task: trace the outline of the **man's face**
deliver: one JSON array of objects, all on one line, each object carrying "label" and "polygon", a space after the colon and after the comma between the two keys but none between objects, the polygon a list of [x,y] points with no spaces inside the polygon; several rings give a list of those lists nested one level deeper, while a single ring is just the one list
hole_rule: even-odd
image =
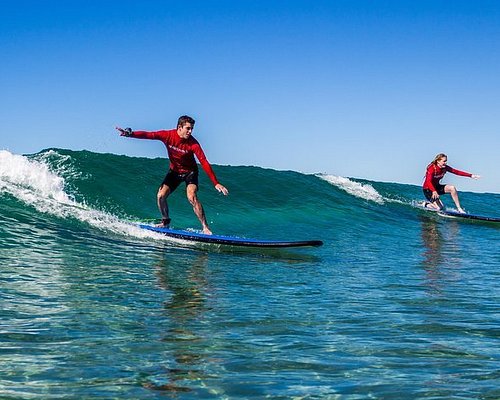
[{"label": "man's face", "polygon": [[187,122],[183,125],[177,128],[177,132],[180,138],[186,140],[184,139],[188,139],[191,135],[193,130],[193,126],[191,123]]}]

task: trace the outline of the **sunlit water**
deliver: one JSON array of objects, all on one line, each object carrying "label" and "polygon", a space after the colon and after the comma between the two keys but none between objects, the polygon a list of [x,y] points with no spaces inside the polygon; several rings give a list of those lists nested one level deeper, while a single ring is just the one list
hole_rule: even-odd
[{"label": "sunlit water", "polygon": [[[164,161],[58,150],[50,150],[29,158],[0,152],[0,398],[45,399],[49,398],[310,399],[500,398],[500,276],[499,226],[445,219],[414,207],[421,195],[418,187],[241,167],[217,167],[216,174],[232,192],[228,199],[220,196],[203,180],[201,195],[214,232],[273,239],[322,239],[325,244],[320,248],[265,252],[176,243],[136,228],[132,222],[157,216],[153,195],[165,169]],[[464,207],[493,216],[500,207],[499,195],[462,193]],[[179,227],[199,228],[180,188],[172,197],[173,222]]]}]

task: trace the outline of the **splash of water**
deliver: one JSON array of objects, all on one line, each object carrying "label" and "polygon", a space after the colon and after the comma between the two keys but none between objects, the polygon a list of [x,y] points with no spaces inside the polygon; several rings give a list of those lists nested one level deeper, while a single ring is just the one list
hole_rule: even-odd
[{"label": "splash of water", "polygon": [[118,217],[106,212],[90,208],[86,204],[77,202],[65,190],[65,179],[56,172],[52,171],[48,164],[49,158],[53,158],[58,153],[44,155],[32,160],[25,156],[13,154],[5,150],[0,150],[0,194],[8,194],[33,208],[39,212],[62,218],[73,218],[91,225],[100,229],[137,237],[148,237],[157,239],[160,235],[140,229],[134,224],[121,221]]},{"label": "splash of water", "polygon": [[384,204],[385,200],[372,186],[368,184],[364,184],[356,182],[344,177],[332,175],[319,174],[318,177],[343,190],[349,194],[354,196],[365,200],[372,201],[379,204]]}]

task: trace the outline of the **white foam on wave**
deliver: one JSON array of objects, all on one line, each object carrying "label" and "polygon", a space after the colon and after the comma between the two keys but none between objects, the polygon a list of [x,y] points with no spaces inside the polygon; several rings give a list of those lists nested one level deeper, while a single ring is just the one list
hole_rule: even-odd
[{"label": "white foam on wave", "polygon": [[349,194],[354,196],[365,200],[372,201],[379,204],[384,204],[385,200],[383,196],[378,193],[370,184],[365,184],[354,181],[344,177],[332,175],[324,174],[318,174],[317,176],[322,179],[343,190]]},{"label": "white foam on wave", "polygon": [[[141,229],[131,223],[123,222],[117,217],[106,212],[94,209],[74,200],[65,190],[65,179],[60,175],[62,170],[68,172],[67,165],[62,162],[68,160],[54,151],[42,154],[36,161],[25,156],[13,154],[5,150],[0,150],[0,194],[7,193],[39,212],[63,218],[73,218],[101,229],[118,233],[142,238],[146,237],[160,239],[162,235]],[[61,163],[56,163],[56,169],[61,168],[61,171],[52,171],[47,162],[48,158],[53,159],[59,155]]]}]

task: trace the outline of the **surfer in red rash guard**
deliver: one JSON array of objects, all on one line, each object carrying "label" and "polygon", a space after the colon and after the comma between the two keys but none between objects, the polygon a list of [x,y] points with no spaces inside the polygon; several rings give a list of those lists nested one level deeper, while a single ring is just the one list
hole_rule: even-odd
[{"label": "surfer in red rash guard", "polygon": [[444,206],[440,199],[440,195],[447,193],[450,194],[457,208],[460,213],[465,213],[460,204],[456,188],[452,185],[443,185],[439,182],[447,172],[462,176],[470,177],[474,179],[479,179],[480,176],[454,169],[447,165],[447,156],[441,152],[435,158],[427,167],[425,179],[423,186],[423,192],[429,203],[425,203],[425,206],[438,210],[444,209]]},{"label": "surfer in red rash guard", "polygon": [[170,223],[169,212],[167,201],[167,197],[183,182],[185,182],[187,198],[193,207],[194,212],[202,224],[204,234],[211,234],[206,218],[203,207],[197,196],[198,184],[198,168],[194,156],[196,156],[205,172],[212,182],[216,190],[227,196],[228,190],[219,182],[198,141],[192,135],[195,122],[193,118],[184,115],[179,118],[176,129],[155,131],[151,132],[143,131],[133,131],[129,128],[116,128],[122,136],[144,139],[160,140],[165,144],[170,162],[169,170],[164,179],[158,191],[157,198],[158,205],[162,218],[162,222],[160,226],[168,227]]}]

